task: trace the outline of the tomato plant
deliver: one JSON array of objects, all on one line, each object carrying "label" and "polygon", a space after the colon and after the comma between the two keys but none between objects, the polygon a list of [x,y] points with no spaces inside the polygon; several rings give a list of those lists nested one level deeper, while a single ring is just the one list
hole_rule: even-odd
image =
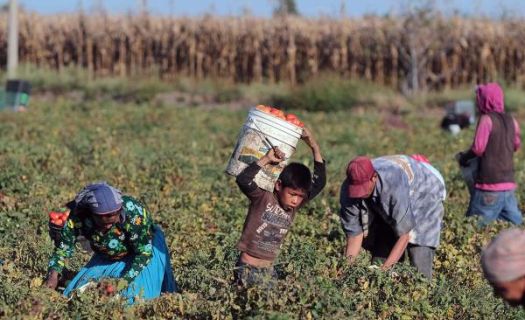
[{"label": "tomato plant", "polygon": [[[509,227],[503,222],[484,229],[475,228],[475,221],[463,217],[469,198],[453,156],[455,152],[470,146],[473,129],[454,137],[437,130],[440,114],[434,111],[413,109],[400,116],[409,126],[402,128],[388,127],[385,112],[372,111],[301,112],[301,119],[312,129],[328,162],[328,184],[319,197],[299,212],[275,265],[278,279],[273,289],[254,288],[240,291],[232,283],[232,273],[238,254],[235,248],[243,225],[248,204],[232,178],[223,173],[248,110],[181,108],[167,104],[155,107],[146,104],[120,103],[110,100],[85,99],[80,101],[50,100],[34,97],[30,111],[23,114],[0,112],[0,207],[3,213],[0,228],[0,318],[98,318],[135,319],[152,318],[221,319],[225,318],[380,319],[517,319],[525,317],[522,309],[511,309],[493,295],[480,270],[479,255],[481,247],[502,228]],[[48,208],[58,207],[70,200],[85,184],[104,179],[126,193],[138,197],[147,204],[156,222],[164,229],[175,275],[183,293],[164,296],[128,309],[113,295],[91,289],[69,300],[41,286],[52,247],[48,234]],[[428,283],[406,263],[398,264],[391,273],[369,268],[369,255],[363,252],[355,266],[349,266],[342,255],[345,239],[338,218],[338,194],[347,162],[357,154],[375,156],[400,153],[425,155],[442,173],[446,180],[448,195],[440,247],[436,250],[434,279]],[[75,274],[88,260],[90,255],[79,248],[66,267]],[[293,160],[312,166],[311,151],[301,142]],[[525,181],[523,154],[519,153],[516,163],[516,179],[521,186]],[[64,224],[65,215],[54,215],[56,224]]]}]

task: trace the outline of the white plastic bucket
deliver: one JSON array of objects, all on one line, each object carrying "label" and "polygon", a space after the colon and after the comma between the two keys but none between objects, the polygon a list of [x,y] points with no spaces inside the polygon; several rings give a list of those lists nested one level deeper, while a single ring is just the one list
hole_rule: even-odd
[{"label": "white plastic bucket", "polygon": [[286,160],[277,165],[267,165],[256,175],[255,181],[259,187],[268,191],[272,192],[274,188],[275,183],[283,169],[288,163],[295,150],[302,133],[302,128],[277,117],[259,110],[255,108],[251,108],[239,135],[235,148],[226,168],[226,172],[232,176],[236,176],[244,170],[248,165],[264,156],[271,147],[265,142],[264,137],[268,139],[272,145],[279,148],[286,156]]}]

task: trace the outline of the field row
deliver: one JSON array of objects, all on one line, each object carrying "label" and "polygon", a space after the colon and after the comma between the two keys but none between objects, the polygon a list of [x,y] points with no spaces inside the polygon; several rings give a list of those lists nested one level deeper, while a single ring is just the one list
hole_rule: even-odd
[{"label": "field row", "polygon": [[[509,308],[493,296],[490,287],[483,279],[479,264],[479,252],[483,244],[506,225],[498,223],[483,231],[474,227],[475,222],[464,217],[469,195],[461,179],[453,154],[469,145],[472,137],[471,129],[454,138],[441,132],[436,125],[439,120],[432,112],[409,112],[400,116],[404,126],[390,127],[387,113],[372,110],[364,114],[346,111],[328,113],[293,110],[316,134],[327,163],[328,183],[321,195],[299,213],[276,265],[280,278],[274,291],[257,290],[238,291],[231,284],[233,267],[238,255],[235,245],[239,238],[246,213],[247,203],[232,179],[223,172],[247,112],[223,109],[181,108],[171,105],[128,104],[85,100],[79,103],[60,100],[33,100],[31,111],[24,114],[0,113],[0,209],[3,213],[0,228],[0,318],[31,316],[37,318],[105,318],[124,319],[181,317],[190,319],[247,317],[283,319],[302,318],[410,319],[415,318],[442,319],[519,319],[525,316],[523,311]],[[165,296],[151,302],[127,309],[96,292],[88,292],[68,302],[57,293],[41,287],[52,245],[47,233],[47,212],[68,200],[84,185],[95,180],[105,180],[147,204],[155,219],[164,229],[175,275],[184,293]],[[394,274],[369,269],[369,256],[363,255],[353,267],[348,266],[343,255],[344,236],[339,223],[338,194],[346,163],[357,154],[379,155],[423,153],[442,172],[447,184],[448,194],[441,246],[436,253],[434,281],[427,283],[405,262],[395,267]],[[302,143],[293,159],[312,166],[310,151]],[[89,257],[79,249],[67,268],[77,271]],[[516,178],[521,186],[525,181],[523,155],[519,154]],[[523,199],[521,188],[518,197]]]}]

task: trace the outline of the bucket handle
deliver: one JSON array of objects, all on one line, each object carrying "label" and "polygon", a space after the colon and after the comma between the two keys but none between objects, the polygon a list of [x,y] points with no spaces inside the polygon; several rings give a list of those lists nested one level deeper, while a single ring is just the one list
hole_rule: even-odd
[{"label": "bucket handle", "polygon": [[[262,131],[255,121],[255,119],[250,119],[250,122],[254,124],[257,129],[255,131],[266,145],[267,145],[267,147],[274,149],[276,148],[271,142],[265,135],[263,135]],[[285,157],[284,160],[287,160],[287,157]]]},{"label": "bucket handle", "polygon": [[250,121],[254,124],[257,129],[257,133],[262,140],[267,144],[267,146],[271,147],[273,150],[275,147],[268,138],[264,135],[263,135],[262,131],[258,125],[257,124],[255,120],[256,119],[251,119]]}]

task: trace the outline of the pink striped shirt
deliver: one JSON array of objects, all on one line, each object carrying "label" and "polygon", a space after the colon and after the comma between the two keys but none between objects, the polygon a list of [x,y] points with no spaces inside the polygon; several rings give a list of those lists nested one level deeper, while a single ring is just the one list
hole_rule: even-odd
[{"label": "pink striped shirt", "polygon": [[[485,151],[489,138],[492,128],[492,120],[487,114],[483,114],[480,118],[473,144],[471,150],[479,157],[481,157]],[[517,185],[513,182],[502,182],[504,183],[486,184],[476,183],[475,186],[478,189],[486,191],[508,191],[516,189]],[[520,132],[520,128],[518,122],[513,118],[514,122],[515,133],[514,140],[514,151],[517,151],[520,147],[521,143]]]}]

